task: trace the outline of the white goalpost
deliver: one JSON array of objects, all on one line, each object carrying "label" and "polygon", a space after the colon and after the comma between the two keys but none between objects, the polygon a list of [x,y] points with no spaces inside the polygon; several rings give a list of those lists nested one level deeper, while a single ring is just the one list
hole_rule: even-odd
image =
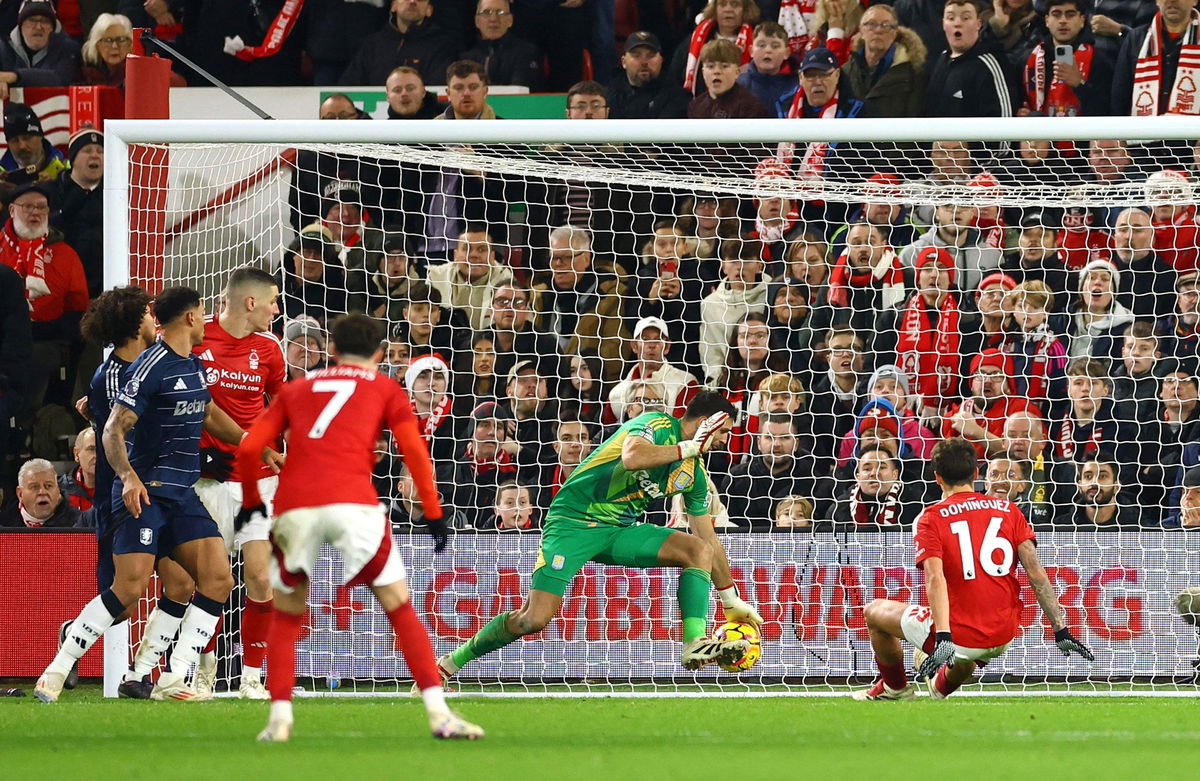
[{"label": "white goalpost", "polygon": [[[974,398],[972,359],[991,347],[1016,360],[1005,396],[1027,400],[1042,429],[1041,460],[996,446],[982,464],[1006,456],[1027,486],[1019,502],[1038,509],[1038,548],[1074,633],[1097,653],[1094,665],[1062,657],[1023,577],[1022,632],[968,693],[1195,696],[1200,657],[1195,616],[1176,599],[1200,582],[1200,540],[1180,510],[1182,469],[1200,457],[1200,410],[1193,399],[1163,395],[1161,374],[1195,384],[1197,312],[1180,311],[1191,269],[1200,267],[1200,126],[1184,117],[988,119],[683,120],[329,121],[112,120],[105,123],[105,286],[191,284],[213,305],[230,271],[248,263],[281,275],[286,316],[369,312],[389,327],[388,366],[400,382],[421,349],[405,318],[406,292],[427,269],[452,261],[459,231],[486,227],[494,261],[509,270],[539,340],[538,371],[549,379],[537,412],[541,435],[491,474],[477,463],[475,402],[505,401],[507,370],[524,357],[508,347],[489,294],[436,326],[449,332],[449,421],[429,435],[439,455],[439,487],[459,529],[440,557],[409,518],[398,460],[382,452],[376,480],[391,511],[417,608],[440,655],[458,646],[498,613],[518,607],[539,554],[537,523],[561,479],[559,421],[582,419],[594,447],[638,404],[671,412],[682,398],[671,382],[636,382],[635,329],[649,317],[668,327],[667,361],[703,386],[725,391],[742,411],[731,453],[709,464],[728,512],[719,529],[742,593],[764,616],[762,660],[747,673],[681,669],[674,571],[588,565],[573,582],[559,616],[545,630],[470,664],[455,683],[460,693],[514,696],[836,696],[876,675],[861,609],[875,598],[923,601],[923,580],[913,564],[912,524],[876,521],[856,476],[864,409],[880,394],[868,382],[881,365],[904,369],[909,413],[895,409],[894,495],[914,506],[934,501],[927,454],[963,397]],[[339,587],[340,563],[331,551],[318,562],[296,671],[315,693],[393,694],[407,691],[408,673],[369,591]],[[940,386],[897,341],[908,299],[923,294],[914,258],[925,245],[949,246],[957,266],[949,291],[962,324],[953,377]],[[796,440],[786,478],[752,471],[762,450],[775,374]],[[1076,442],[1083,402],[1071,395],[1066,366],[1087,364],[1112,398],[1094,402],[1111,426]],[[1051,288],[1044,328],[1025,330],[1015,304],[985,312],[976,288],[1004,269],[1003,300]],[[1153,331],[1159,361],[1136,398],[1116,398],[1134,379],[1122,351],[1127,329],[1140,321]],[[146,599],[134,619],[105,636],[105,694],[112,697],[152,603]],[[1150,281],[1115,226],[1127,208],[1147,212],[1162,283]],[[587,240],[565,249],[589,257],[578,292],[558,291],[551,263],[557,241],[583,230]],[[495,486],[513,478],[528,490],[533,528],[505,531]],[[237,689],[241,587],[232,597],[220,648],[222,681]],[[850,328],[856,388],[835,392],[827,335]],[[304,280],[297,230],[316,224],[309,236],[327,246],[321,276]],[[1113,480],[1092,493],[1082,466],[1103,456],[1115,463]],[[588,335],[573,302],[615,300]],[[795,498],[810,522],[795,529],[775,518]],[[1102,311],[1087,288],[1101,271],[1111,285]],[[759,356],[746,330],[757,323],[768,330]],[[669,506],[653,506],[651,522],[676,523]],[[469,298],[454,280],[440,295]],[[606,393],[593,399],[584,369]],[[1114,502],[1122,522],[1106,523]]]}]

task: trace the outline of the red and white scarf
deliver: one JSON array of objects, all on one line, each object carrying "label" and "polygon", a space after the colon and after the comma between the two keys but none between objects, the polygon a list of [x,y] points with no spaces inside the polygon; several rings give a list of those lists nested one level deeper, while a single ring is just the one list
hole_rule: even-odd
[{"label": "red and white scarf", "polygon": [[[807,145],[795,174],[796,178],[803,179],[820,177],[825,167],[825,160],[829,151],[829,144],[825,142],[812,142]],[[798,88],[787,113],[787,119],[803,118],[806,106],[803,88]],[[839,91],[835,90],[829,101],[819,109],[817,119],[837,118]],[[791,142],[782,142],[778,145],[777,156],[790,165],[795,156],[795,144]]]},{"label": "red and white scarf", "polygon": [[0,234],[0,254],[6,257],[6,264],[11,266],[25,282],[26,295],[31,307],[34,299],[50,293],[46,278],[46,236],[30,239],[22,239],[16,235],[11,217]]},{"label": "red and white scarf", "polygon": [[497,448],[495,458],[486,460],[477,457],[473,441],[466,446],[465,455],[469,461],[475,474],[479,475],[495,469],[502,473],[514,473],[518,470],[511,456],[501,448]]},{"label": "red and white scarf", "polygon": [[431,447],[434,435],[437,430],[450,411],[452,404],[452,396],[448,393],[443,393],[441,402],[426,415],[419,418],[423,436]]},{"label": "red and white scarf", "polygon": [[262,44],[255,46],[246,46],[240,36],[226,37],[224,47],[225,52],[247,62],[276,55],[291,33],[304,5],[304,0],[285,0],[284,4],[266,32]]},{"label": "red and white scarf", "polygon": [[812,39],[810,28],[817,9],[817,0],[781,0],[779,5],[778,22],[788,34],[788,43],[792,54],[801,55],[807,50]]},{"label": "red and white scarf", "polygon": [[1055,334],[1045,322],[1031,331],[1022,335],[1026,342],[1036,341],[1036,345],[1027,365],[1027,387],[1025,396],[1032,402],[1041,402],[1046,398],[1047,386],[1047,381],[1050,371],[1050,351],[1057,339]]},{"label": "red and white scarf", "polygon": [[902,313],[897,350],[901,366],[913,380],[926,405],[938,408],[951,396],[959,380],[960,346],[959,309],[953,296],[946,294],[940,306],[936,328],[931,326],[928,307],[920,294],[913,294]]},{"label": "red and white scarf", "polygon": [[904,269],[894,250],[887,248],[879,262],[874,268],[864,271],[853,271],[850,267],[847,253],[843,252],[836,262],[829,279],[829,302],[835,306],[846,307],[850,305],[850,288],[857,287],[879,286],[884,291],[881,304],[885,309],[898,304],[903,300],[904,286]]},{"label": "red and white scarf", "polygon": [[[1046,57],[1047,43],[1042,43],[1037,46],[1029,56],[1024,71],[1024,76],[1027,94],[1026,107],[1032,111],[1040,112],[1048,116],[1075,116],[1080,114],[1081,102],[1074,90],[1063,80],[1052,77],[1052,63],[1048,63]],[[1084,81],[1088,81],[1094,53],[1094,46],[1090,44],[1081,44],[1074,50],[1074,61]]]},{"label": "red and white scarf", "polygon": [[857,485],[852,491],[849,500],[851,517],[856,525],[876,525],[883,526],[896,525],[900,507],[900,496],[902,488],[902,484],[898,479],[882,500],[868,501],[864,500],[861,490]]},{"label": "red and white scarf", "polygon": [[[689,45],[687,62],[683,85],[686,90],[695,94],[699,83],[699,61],[700,51],[709,38],[716,24],[714,20],[704,20],[694,29]],[[744,23],[737,34],[736,43],[742,51],[741,65],[749,63],[753,34],[753,27]]]},{"label": "red and white scarf", "polygon": [[1200,114],[1200,106],[1197,102],[1197,90],[1200,83],[1200,44],[1197,32],[1200,27],[1200,12],[1192,10],[1192,19],[1182,34],[1182,43],[1177,69],[1165,111],[1161,110],[1159,102],[1163,72],[1161,47],[1164,30],[1162,24],[1161,12],[1156,13],[1150,25],[1138,56],[1135,67],[1131,111],[1132,116],[1155,116],[1161,113],[1192,115]]},{"label": "red and white scarf", "polygon": [[1075,442],[1075,420],[1068,414],[1063,420],[1059,429],[1059,436],[1056,445],[1057,456],[1065,460],[1079,460],[1076,456],[1086,456],[1099,450],[1103,432],[1101,426],[1093,420],[1090,436],[1083,443]]}]

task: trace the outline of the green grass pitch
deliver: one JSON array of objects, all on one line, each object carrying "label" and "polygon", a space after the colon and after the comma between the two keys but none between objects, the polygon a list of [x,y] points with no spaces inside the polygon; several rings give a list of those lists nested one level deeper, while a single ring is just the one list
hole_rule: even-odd
[{"label": "green grass pitch", "polygon": [[422,706],[415,697],[297,699],[295,733],[289,745],[259,745],[252,740],[266,719],[267,704],[226,699],[205,703],[167,703],[103,700],[94,685],[68,692],[52,707],[33,699],[0,699],[0,777],[7,779],[215,779],[219,781],[247,779],[554,779],[561,781],[648,779],[909,779],[1087,779],[1135,779],[1149,781],[1200,777],[1200,709],[1194,699],[1112,698],[961,698],[940,702],[857,703],[846,698],[664,699],[456,699],[455,708],[487,728],[489,737],[478,743],[440,743],[428,737]]}]

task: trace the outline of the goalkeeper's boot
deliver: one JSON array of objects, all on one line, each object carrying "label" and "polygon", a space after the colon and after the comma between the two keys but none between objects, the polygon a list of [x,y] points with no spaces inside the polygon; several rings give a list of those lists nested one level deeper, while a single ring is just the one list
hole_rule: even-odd
[{"label": "goalkeeper's boot", "polygon": [[171,700],[190,701],[201,701],[213,698],[211,693],[204,694],[198,691],[192,686],[188,684],[183,674],[172,672],[164,672],[160,676],[151,694],[151,699],[159,701]]},{"label": "goalkeeper's boot", "polygon": [[451,710],[436,714],[430,714],[429,719],[430,728],[434,738],[441,739],[452,739],[475,740],[485,737],[485,732],[482,727],[467,721]]},{"label": "goalkeeper's boot", "polygon": [[[935,682],[937,673],[924,679],[924,684],[931,698],[936,699],[945,699],[947,695],[943,695],[936,687]],[[929,655],[920,649],[915,649],[913,655],[913,659],[914,669],[919,669]]]},{"label": "goalkeeper's boot", "polygon": [[193,680],[193,688],[202,699],[210,699],[214,696],[217,670],[217,661],[215,652],[208,652],[200,654]]},{"label": "goalkeeper's boot", "polygon": [[[72,690],[77,686],[79,678],[78,665],[79,663],[77,659],[66,677],[64,683],[64,688],[68,690]],[[65,641],[72,622],[71,619],[63,622],[60,626],[58,638],[58,648],[60,649]]]},{"label": "goalkeeper's boot", "polygon": [[67,674],[46,670],[36,682],[34,693],[39,700],[46,703],[53,703],[57,701],[64,687]]},{"label": "goalkeeper's boot", "polygon": [[242,680],[239,686],[238,694],[241,699],[258,700],[269,700],[270,696],[261,680],[256,678]]},{"label": "goalkeeper's boot", "polygon": [[703,637],[699,637],[686,644],[682,649],[681,662],[684,668],[690,670],[697,670],[709,664],[732,664],[743,657],[749,648],[749,642],[743,639],[722,642]]},{"label": "goalkeeper's boot", "polygon": [[145,676],[139,680],[123,680],[118,687],[118,698],[140,699],[141,700],[150,699],[155,685],[150,681],[149,676]]},{"label": "goalkeeper's boot", "polygon": [[[439,676],[443,690],[447,692],[451,692],[455,690],[450,686],[450,679],[458,670],[454,665],[450,654],[445,654],[437,659],[437,667]],[[421,693],[419,686],[414,682],[411,688],[410,693],[414,696],[419,696]]]},{"label": "goalkeeper's boot", "polygon": [[259,733],[256,739],[260,742],[286,742],[290,740],[293,724],[291,720],[273,719],[268,722],[266,727]]},{"label": "goalkeeper's boot", "polygon": [[911,683],[907,683],[903,689],[895,690],[886,686],[881,679],[868,689],[859,690],[852,693],[852,698],[861,701],[892,700],[913,700],[916,696],[916,689]]}]

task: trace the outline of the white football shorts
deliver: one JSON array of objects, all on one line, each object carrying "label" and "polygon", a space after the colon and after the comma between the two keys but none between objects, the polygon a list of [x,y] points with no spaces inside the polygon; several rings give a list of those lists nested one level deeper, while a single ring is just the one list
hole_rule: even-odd
[{"label": "white football shorts", "polygon": [[240,549],[245,542],[258,540],[267,541],[270,536],[270,518],[273,500],[278,484],[278,475],[272,475],[258,480],[258,489],[267,509],[267,517],[250,521],[235,533],[234,528],[235,517],[242,507],[242,484],[238,481],[219,482],[205,477],[195,483],[194,489],[216,524],[224,540],[227,550],[231,555]]},{"label": "white football shorts", "polygon": [[[906,639],[915,646],[929,653],[932,649],[926,646],[935,631],[931,608],[914,604],[907,607],[901,616],[901,627]],[[1010,642],[1002,645],[988,648],[971,648],[955,644],[955,655],[957,660],[968,661],[988,661],[1001,655],[1008,649]]]},{"label": "white football shorts", "polygon": [[344,503],[289,510],[275,518],[271,532],[273,551],[271,570],[273,587],[290,593],[296,585],[311,576],[312,568],[319,555],[322,544],[329,543],[340,551],[343,564],[343,582],[347,585],[386,586],[406,578],[403,564],[392,540],[390,524],[383,506]]}]

